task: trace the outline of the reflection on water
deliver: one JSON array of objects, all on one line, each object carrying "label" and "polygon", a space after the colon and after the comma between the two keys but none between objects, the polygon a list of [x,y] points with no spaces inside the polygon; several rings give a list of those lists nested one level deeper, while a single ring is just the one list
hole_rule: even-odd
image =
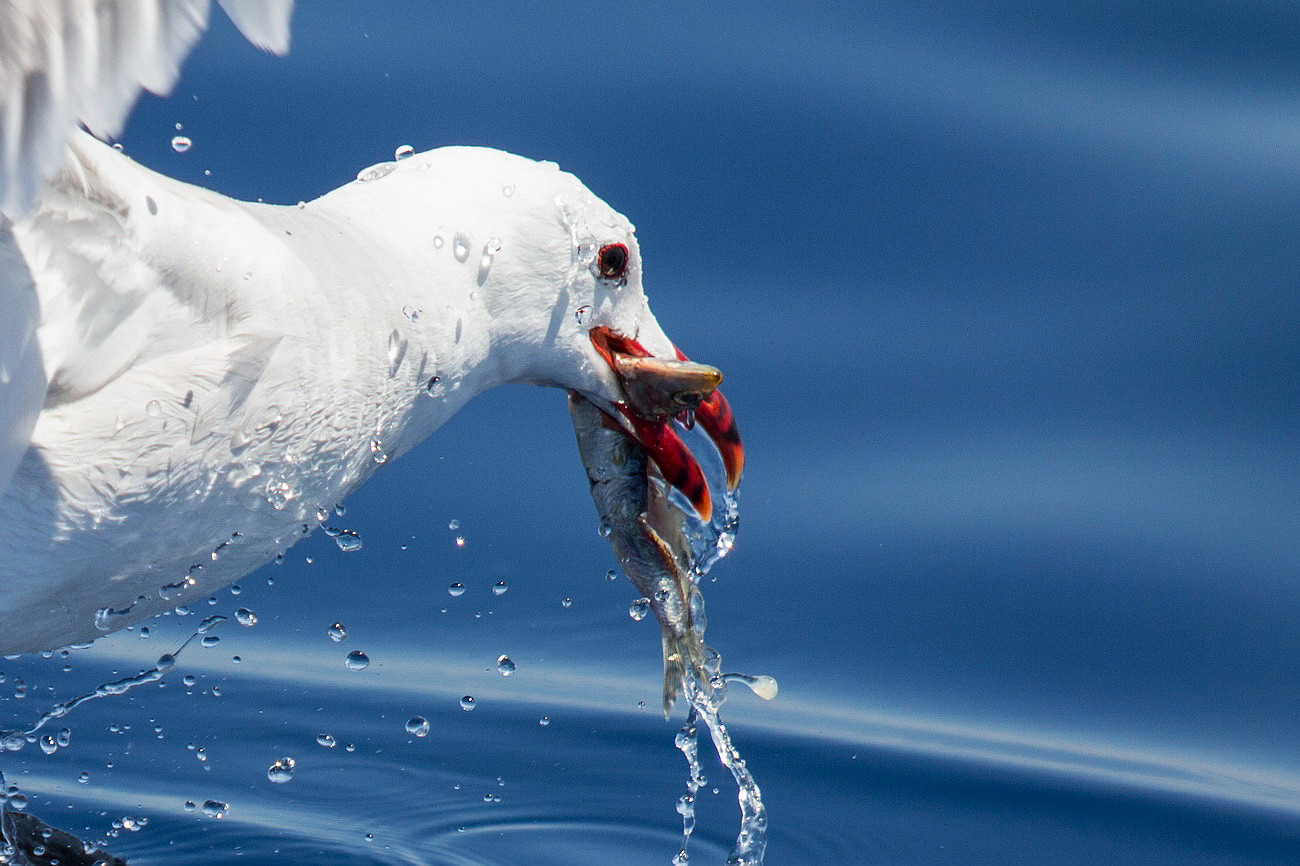
[{"label": "reflection on water", "polygon": [[[157,685],[79,707],[68,719],[70,743],[47,756],[29,748],[9,771],[36,813],[136,864],[276,862],[276,857],[344,857],[357,863],[665,863],[679,844],[680,820],[671,807],[681,790],[681,762],[668,760],[676,727],[636,704],[658,693],[655,678],[631,683],[612,666],[550,669],[544,676],[503,678],[482,659],[440,653],[436,662],[392,647],[369,670],[350,671],[329,639],[289,646],[252,632],[228,632],[225,651],[188,655]],[[949,862],[944,856],[927,857],[920,827],[939,828],[957,861],[980,861],[1061,843],[1065,862],[1102,862],[1133,844],[1161,862],[1197,862],[1198,846],[1213,837],[1243,852],[1242,862],[1265,862],[1294,846],[1300,780],[1266,770],[1217,765],[1188,754],[1125,751],[1118,746],[882,715],[816,701],[796,690],[775,706],[734,693],[732,725],[743,732],[748,760],[762,768],[772,821],[771,846],[783,863],[851,862],[867,845],[884,862]],[[29,695],[4,706],[11,714],[41,709],[39,702],[79,680],[148,664],[150,641],[124,636],[73,656],[71,674],[50,659],[7,661],[6,683],[22,678]],[[723,767],[706,760],[691,845],[691,862],[722,863],[731,845],[736,790]],[[295,763],[291,781],[269,780],[266,767],[288,756]],[[478,710],[466,714],[458,706],[465,683],[477,680]],[[416,712],[427,721],[427,734],[408,728]]]}]

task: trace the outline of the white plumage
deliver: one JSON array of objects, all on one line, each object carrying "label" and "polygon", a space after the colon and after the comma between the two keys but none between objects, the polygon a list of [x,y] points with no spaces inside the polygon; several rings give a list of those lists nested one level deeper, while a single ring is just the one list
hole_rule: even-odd
[{"label": "white plumage", "polygon": [[[618,381],[593,349],[587,329],[602,324],[667,358],[674,350],[645,305],[633,226],[557,167],[482,148],[444,148],[389,164],[301,208],[243,203],[160,176],[77,130],[75,120],[105,134],[118,128],[140,85],[164,90],[206,19],[208,2],[30,2],[0,4],[0,140],[4,150],[0,231],[0,541],[0,654],[38,650],[86,640],[211,592],[274,557],[317,524],[316,510],[334,505],[384,463],[414,446],[477,393],[498,383],[518,381],[570,388],[605,406],[623,397]],[[222,1],[247,36],[277,51],[286,47],[289,4]],[[631,261],[625,280],[605,280],[591,265],[599,247],[626,243]]]}]

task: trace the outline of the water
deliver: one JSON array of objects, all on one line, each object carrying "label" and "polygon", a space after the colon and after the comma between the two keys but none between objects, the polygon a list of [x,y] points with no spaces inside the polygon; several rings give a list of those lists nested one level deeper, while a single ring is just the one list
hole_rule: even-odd
[{"label": "water", "polygon": [[[171,102],[146,97],[124,139],[132,158],[231,194],[294,205],[349,180],[393,145],[480,142],[559,161],[638,224],[649,298],[666,331],[692,358],[721,367],[748,451],[736,547],[705,579],[710,637],[732,668],[775,676],[782,690],[770,704],[734,687],[725,708],[728,727],[761,785],[769,821],[767,862],[774,864],[1285,863],[1300,859],[1300,633],[1296,299],[1296,15],[1284,4],[1041,6],[932,0],[924,3],[812,4],[796,18],[773,5],[452,9],[430,20],[416,3],[369,11],[363,28],[338,3],[298,4],[292,55],[276,60],[243,45],[224,23],[200,46]],[[626,615],[632,594],[597,532],[560,394],[519,387],[484,396],[348,500],[348,524],[366,543],[350,554],[319,532],[211,611],[257,610],[257,627],[222,626],[217,647],[190,646],[160,681],[83,705],[36,736],[71,730],[70,742],[47,756],[36,741],[0,759],[36,814],[139,864],[241,862],[668,864],[681,846],[685,763],[673,744],[685,713],[661,720],[658,635]],[[193,630],[175,614],[60,657],[0,661],[0,728],[26,730],[49,707],[150,667]],[[736,787],[705,744],[689,862],[723,864],[736,837]],[[178,159],[168,142],[178,119],[203,146]],[[266,769],[287,755],[296,761],[292,783],[272,784]],[[448,263],[459,232],[491,233],[467,223],[440,232]],[[125,815],[149,818],[142,830],[106,837]],[[362,672],[341,663],[355,645],[373,659]],[[299,494],[267,479],[266,495],[282,505]],[[573,49],[615,33],[617,53]],[[423,739],[404,729],[417,714],[431,725]],[[334,621],[347,623],[346,644],[326,635]]]}]

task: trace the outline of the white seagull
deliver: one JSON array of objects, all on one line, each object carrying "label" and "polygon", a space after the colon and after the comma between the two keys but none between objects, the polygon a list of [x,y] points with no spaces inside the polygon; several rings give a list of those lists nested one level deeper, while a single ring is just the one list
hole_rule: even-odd
[{"label": "white seagull", "polygon": [[[318,525],[318,511],[341,500],[380,467],[419,443],[473,396],[500,383],[525,382],[568,389],[598,406],[645,448],[661,472],[707,518],[709,487],[672,425],[693,415],[719,446],[731,486],[738,482],[743,452],[715,370],[686,362],[651,314],[642,291],[642,262],[631,223],[554,165],[483,148],[448,147],[370,167],[352,183],[296,208],[242,202],[156,174],[94,137],[117,134],[141,87],[162,93],[175,83],[180,62],[206,25],[210,0],[0,0],[0,586],[0,655],[45,650],[83,642],[207,594],[271,560]],[[249,41],[275,52],[287,51],[289,0],[219,0]]]}]

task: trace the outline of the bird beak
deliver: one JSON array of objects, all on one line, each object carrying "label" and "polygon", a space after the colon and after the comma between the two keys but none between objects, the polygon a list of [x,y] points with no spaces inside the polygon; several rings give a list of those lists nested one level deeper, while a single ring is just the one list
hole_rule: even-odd
[{"label": "bird beak", "polygon": [[705,523],[711,519],[712,505],[708,486],[699,464],[673,427],[674,420],[686,427],[698,423],[718,448],[726,472],[728,490],[737,488],[743,467],[743,448],[731,409],[717,388],[723,379],[720,371],[710,366],[692,362],[678,349],[674,359],[653,357],[638,341],[620,335],[601,325],[589,331],[592,345],[610,367],[622,388],[625,399],[612,404],[621,427],[640,444],[668,483],[682,492]]}]

